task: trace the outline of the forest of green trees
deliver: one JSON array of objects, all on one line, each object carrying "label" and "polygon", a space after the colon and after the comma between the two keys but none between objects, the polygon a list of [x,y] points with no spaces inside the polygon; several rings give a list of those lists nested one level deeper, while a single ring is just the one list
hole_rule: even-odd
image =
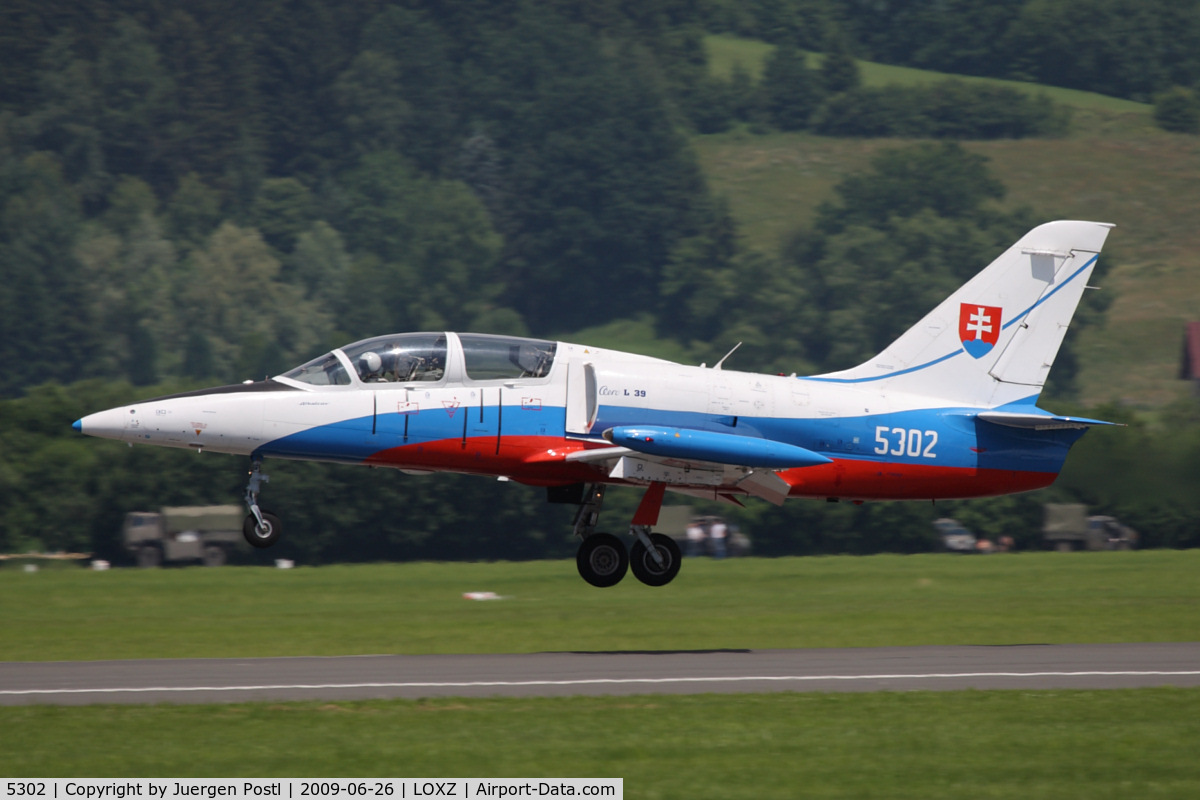
[{"label": "forest of green trees", "polygon": [[[830,0],[589,2],[200,0],[187,4],[101,0],[89,4],[11,0],[0,11],[0,416],[0,551],[45,547],[116,555],[119,520],[127,509],[235,500],[242,492],[246,464],[229,457],[134,449],[73,437],[69,424],[84,413],[144,396],[271,375],[351,340],[386,332],[445,328],[556,337],[619,319],[651,320],[654,332],[699,363],[741,341],[736,368],[803,372],[844,367],[870,355],[1038,220],[1028,211],[1000,212],[1003,187],[982,160],[950,139],[1061,135],[1070,120],[1048,100],[952,82],[929,90],[865,90],[859,85],[854,56],[976,74],[1026,77],[1135,98],[1196,84],[1200,61],[1195,5],[1168,2],[834,3]],[[291,510],[285,550],[303,559],[520,558],[571,554],[566,512],[532,489],[456,476],[417,478],[381,471],[292,463],[272,466],[271,506]],[[759,128],[855,136],[913,136],[947,140],[883,153],[862,173],[845,179],[814,221],[773,254],[745,248],[726,203],[706,185],[688,137],[743,122]],[[741,518],[762,553],[917,551],[933,547],[929,508],[891,505],[833,508],[799,502],[783,510],[751,508]],[[760,81],[737,69],[728,81],[709,76],[702,36],[729,30],[776,43]],[[1200,544],[1195,503],[1167,519],[1155,504],[1157,545]],[[983,527],[1036,516],[1037,501],[1018,498],[963,509]],[[1196,474],[1196,449],[1145,434],[1138,445]],[[1089,9],[1088,27],[1068,45],[1090,55],[1062,71],[1061,27]],[[1070,338],[1050,392],[1066,402],[1073,396]],[[1098,46],[1130,40],[1122,15],[1136,12],[1139,47]],[[1099,322],[1105,310],[1098,302],[1081,311],[1080,325]],[[820,69],[806,67],[802,49],[826,53]],[[1114,458],[1136,458],[1106,432]],[[606,514],[623,514],[618,496]]]}]

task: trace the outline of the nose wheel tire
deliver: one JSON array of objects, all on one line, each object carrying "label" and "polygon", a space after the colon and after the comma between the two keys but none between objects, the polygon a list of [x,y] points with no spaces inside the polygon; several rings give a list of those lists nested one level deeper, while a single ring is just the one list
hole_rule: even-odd
[{"label": "nose wheel tire", "polygon": [[602,588],[615,585],[624,577],[629,566],[629,556],[623,543],[617,536],[605,533],[595,533],[582,541],[577,552],[577,568],[582,578],[591,585]]},{"label": "nose wheel tire", "polygon": [[629,556],[630,568],[638,580],[649,586],[663,586],[675,578],[681,567],[681,549],[672,537],[660,533],[652,533],[648,536],[661,558],[661,563],[655,560],[653,553],[639,540],[634,543]]},{"label": "nose wheel tire", "polygon": [[262,512],[263,525],[259,525],[253,514],[248,514],[244,520],[243,527],[243,536],[249,544],[257,548],[266,548],[276,543],[280,536],[282,531],[280,520],[276,515],[266,512]]}]

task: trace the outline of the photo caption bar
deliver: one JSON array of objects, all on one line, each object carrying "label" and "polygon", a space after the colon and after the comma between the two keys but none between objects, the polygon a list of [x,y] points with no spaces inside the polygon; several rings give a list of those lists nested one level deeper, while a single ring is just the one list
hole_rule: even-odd
[{"label": "photo caption bar", "polygon": [[0,786],[0,798],[30,800],[107,800],[196,798],[200,800],[274,798],[289,800],[340,798],[385,798],[389,800],[409,800],[413,798],[487,798],[494,800],[509,798],[571,797],[623,800],[623,779],[585,778],[470,778],[284,779],[49,779],[31,778],[27,779],[5,779]]}]

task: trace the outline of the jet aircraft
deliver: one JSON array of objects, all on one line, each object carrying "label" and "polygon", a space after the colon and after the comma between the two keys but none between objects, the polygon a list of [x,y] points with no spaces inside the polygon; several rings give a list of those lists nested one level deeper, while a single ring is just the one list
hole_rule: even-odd
[{"label": "jet aircraft", "polygon": [[[667,585],[680,569],[680,548],[669,536],[653,532],[666,491],[738,503],[747,496],[781,505],[787,497],[863,500],[970,498],[1033,490],[1053,483],[1074,441],[1103,421],[1054,415],[1035,404],[1112,224],[1060,220],[1034,228],[874,358],[845,371],[809,376],[755,374],[670,361],[567,342],[474,333],[422,332],[380,336],[349,344],[273,378],[158,398],[85,416],[73,424],[82,433],[130,442],[246,455],[250,458],[245,537],[258,548],[272,545],[282,533],[280,519],[259,507],[264,458],[299,459],[395,468],[408,473],[455,472],[500,477],[547,488],[549,501],[576,504],[577,570],[589,584],[614,586],[630,569],[645,585]],[[608,485],[634,485],[645,490],[629,528],[632,546],[597,526]]]}]

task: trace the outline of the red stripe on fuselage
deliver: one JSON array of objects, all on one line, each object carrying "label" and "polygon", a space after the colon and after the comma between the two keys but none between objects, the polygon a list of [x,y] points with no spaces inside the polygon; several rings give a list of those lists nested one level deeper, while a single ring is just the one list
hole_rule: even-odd
[{"label": "red stripe on fuselage", "polygon": [[566,462],[565,457],[570,453],[590,449],[583,442],[544,436],[505,436],[498,439],[494,436],[443,440],[402,446],[379,451],[364,461],[369,465],[421,470],[444,471],[486,475],[502,475],[519,481],[536,484],[560,484],[603,480],[607,473],[594,465],[581,462]]},{"label": "red stripe on fuselage", "polygon": [[921,464],[890,463],[848,459],[835,459],[833,463],[783,472],[779,475],[792,486],[788,496],[829,497],[870,500],[947,499],[993,496],[1040,489],[1054,482],[1058,473],[957,467],[944,467]]},{"label": "red stripe on fuselage", "polygon": [[[869,500],[944,499],[992,496],[1043,488],[1054,482],[1057,473],[973,468],[963,468],[836,458],[832,463],[780,472],[780,477],[791,485],[790,497],[832,497]],[[369,465],[419,470],[446,471],[485,475],[502,475],[521,482],[542,485],[588,482],[628,483],[620,480],[609,480],[603,464],[565,461],[567,454],[611,445],[586,444],[580,441],[544,436],[504,436],[498,441],[496,437],[472,437],[406,445],[380,451],[365,460]],[[743,495],[743,490],[730,486],[719,490]]]}]

